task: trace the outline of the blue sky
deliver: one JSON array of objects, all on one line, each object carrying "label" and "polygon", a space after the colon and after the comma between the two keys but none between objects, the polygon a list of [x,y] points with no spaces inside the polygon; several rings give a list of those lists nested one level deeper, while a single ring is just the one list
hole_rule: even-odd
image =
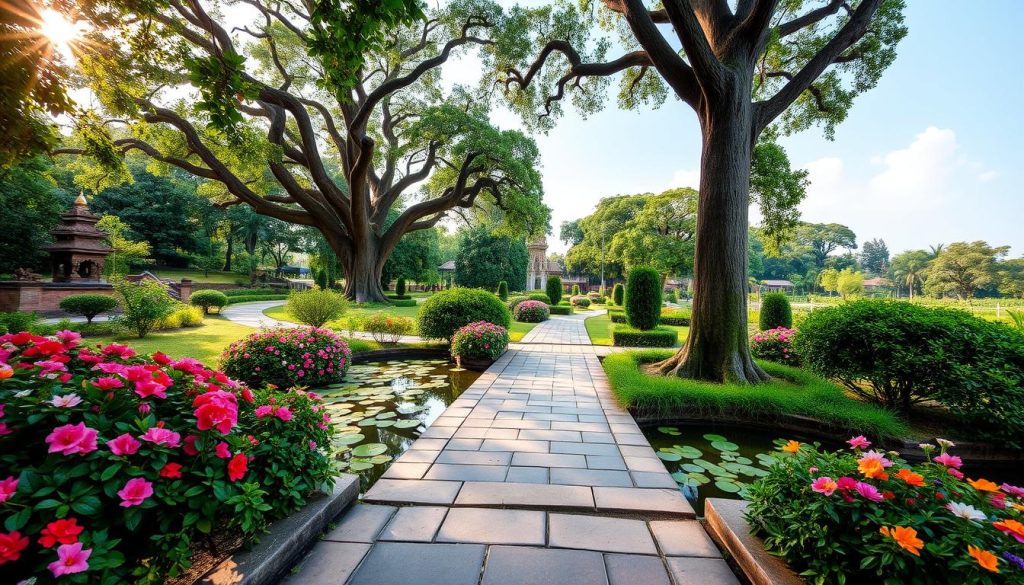
[{"label": "blue sky", "polygon": [[[884,238],[892,252],[954,241],[984,239],[995,245],[1012,245],[1011,257],[1024,256],[1024,115],[1019,108],[1024,92],[1024,69],[1018,60],[1019,32],[1024,24],[1024,3],[1017,0],[989,0],[967,3],[950,0],[909,0],[905,18],[910,32],[898,48],[898,57],[874,90],[860,97],[830,143],[815,129],[783,140],[793,164],[811,171],[812,186],[802,209],[806,221],[847,223],[858,234],[858,243],[876,237]],[[688,107],[672,98],[659,110],[618,111],[612,95],[604,111],[585,120],[570,112],[550,134],[536,137],[541,149],[546,200],[554,212],[551,251],[564,250],[556,235],[560,222],[588,214],[601,196],[646,192],[696,184],[700,143],[696,117]],[[518,125],[513,115],[496,111],[495,120],[503,126]]]}]

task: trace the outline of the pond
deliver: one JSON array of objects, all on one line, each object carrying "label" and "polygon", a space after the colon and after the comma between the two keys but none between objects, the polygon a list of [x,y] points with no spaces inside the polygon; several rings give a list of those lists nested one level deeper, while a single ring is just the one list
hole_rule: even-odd
[{"label": "pond", "polygon": [[336,429],[334,441],[342,470],[360,475],[362,492],[367,490],[386,470],[392,461],[408,449],[424,430],[467,388],[479,377],[480,373],[457,369],[445,359],[409,359],[364,363],[351,366],[344,382],[319,389]]}]

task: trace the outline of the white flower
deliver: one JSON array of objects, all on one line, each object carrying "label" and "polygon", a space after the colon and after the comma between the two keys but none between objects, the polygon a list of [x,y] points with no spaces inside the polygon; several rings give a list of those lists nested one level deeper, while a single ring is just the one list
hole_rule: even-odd
[{"label": "white flower", "polygon": [[76,393],[54,396],[52,400],[50,401],[52,405],[56,407],[69,408],[76,406],[82,402],[82,400]]},{"label": "white flower", "polygon": [[955,516],[968,520],[986,520],[986,515],[982,512],[971,505],[957,502],[950,502],[946,507]]},{"label": "white flower", "polygon": [[954,442],[944,439],[940,438],[936,438],[936,442],[938,443],[941,448],[947,449],[955,446]]},{"label": "white flower", "polygon": [[28,389],[26,390],[21,391],[14,393],[14,397],[20,398],[28,396],[32,394],[33,393],[33,389]]}]

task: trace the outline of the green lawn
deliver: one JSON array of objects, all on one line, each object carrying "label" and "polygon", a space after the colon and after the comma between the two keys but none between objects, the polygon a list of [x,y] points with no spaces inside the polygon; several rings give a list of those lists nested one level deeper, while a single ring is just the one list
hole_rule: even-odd
[{"label": "green lawn", "polygon": [[[612,345],[612,328],[614,324],[606,312],[586,319],[584,323],[592,344],[597,345],[608,346]],[[687,340],[689,328],[676,326],[665,326],[664,327],[676,330],[678,334],[678,341],[675,347],[680,347]]]},{"label": "green lawn", "polygon": [[[361,305],[350,306],[343,317],[335,321],[329,322],[326,327],[343,332],[350,331],[362,331],[361,322],[371,315],[382,312],[397,316],[406,317],[417,321],[420,305],[408,307],[398,307],[381,303],[366,303]],[[509,330],[510,339],[513,343],[519,341],[537,324],[531,323],[524,323],[513,321]],[[264,312],[268,317],[284,321],[297,322],[284,305],[267,308]],[[415,325],[410,335],[419,335]]]},{"label": "green lawn", "polygon": [[148,354],[160,351],[174,358],[193,357],[210,366],[217,366],[221,352],[231,343],[253,332],[252,328],[234,323],[222,317],[212,315],[205,318],[203,324],[199,327],[152,333],[141,339],[133,336],[111,336],[87,337],[82,341],[88,345],[103,344],[115,342],[127,345],[136,349],[139,353]]},{"label": "green lawn", "polygon": [[905,437],[909,429],[894,413],[883,408],[851,398],[838,386],[802,370],[759,360],[759,365],[776,379],[770,382],[756,385],[720,384],[647,373],[642,369],[644,365],[672,356],[671,350],[645,350],[624,352],[606,357],[603,362],[613,392],[620,402],[632,412],[648,417],[667,419],[686,417],[733,417],[770,422],[786,415],[807,416],[847,432],[887,438]]},{"label": "green lawn", "polygon": [[179,281],[184,278],[190,279],[197,284],[209,283],[216,284],[232,284],[241,283],[247,287],[249,280],[247,276],[231,272],[211,271],[207,274],[200,270],[166,268],[150,271],[157,275],[157,276],[175,281]]}]

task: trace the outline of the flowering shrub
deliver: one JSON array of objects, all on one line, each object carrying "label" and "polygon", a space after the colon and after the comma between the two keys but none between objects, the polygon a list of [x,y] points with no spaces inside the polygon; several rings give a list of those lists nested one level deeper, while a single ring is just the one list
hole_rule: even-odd
[{"label": "flowering shrub", "polygon": [[380,343],[393,344],[398,342],[401,336],[409,334],[414,329],[414,322],[409,318],[398,316],[383,312],[379,312],[373,314],[362,322],[362,328],[371,334],[374,340]]},{"label": "flowering shrub", "polygon": [[587,308],[591,305],[591,301],[589,297],[580,295],[570,297],[570,301],[571,305],[582,308]]},{"label": "flowering shrub", "polygon": [[314,386],[338,382],[344,378],[350,362],[351,352],[346,341],[330,330],[304,327],[261,330],[231,344],[221,356],[221,368],[230,376],[253,386],[272,384],[283,387],[296,385]]},{"label": "flowering shrub", "polygon": [[51,338],[23,333],[0,335],[0,582],[11,583],[33,578],[81,583],[163,583],[188,567],[194,543],[213,532],[252,541],[270,521],[292,512],[304,503],[306,496],[333,477],[332,456],[318,446],[328,447],[332,430],[318,396],[301,391],[251,390],[190,358],[172,360],[161,353],[141,358],[129,347],[113,344],[95,349],[81,347],[78,335],[64,330]]},{"label": "flowering shrub", "polygon": [[531,300],[526,300],[517,304],[514,310],[514,317],[516,321],[530,323],[538,323],[547,320],[550,315],[550,310],[548,305],[543,302]]},{"label": "flowering shrub", "polygon": [[507,348],[509,341],[508,330],[504,327],[483,321],[479,321],[462,327],[453,335],[450,349],[452,357],[478,358],[495,360],[503,354]]},{"label": "flowering shrub", "polygon": [[922,445],[929,462],[913,466],[889,453],[868,449],[872,445],[863,435],[849,439],[850,450],[828,453],[792,440],[785,444],[768,476],[750,486],[748,515],[753,533],[762,537],[768,550],[786,559],[791,566],[814,583],[959,584],[1024,583],[1024,488],[967,477],[960,470],[963,460],[947,451],[954,444],[939,438],[939,446]]},{"label": "flowering shrub", "polygon": [[760,332],[751,337],[751,351],[754,357],[793,366],[800,366],[800,357],[794,349],[792,341],[797,331],[784,327],[779,327]]}]

